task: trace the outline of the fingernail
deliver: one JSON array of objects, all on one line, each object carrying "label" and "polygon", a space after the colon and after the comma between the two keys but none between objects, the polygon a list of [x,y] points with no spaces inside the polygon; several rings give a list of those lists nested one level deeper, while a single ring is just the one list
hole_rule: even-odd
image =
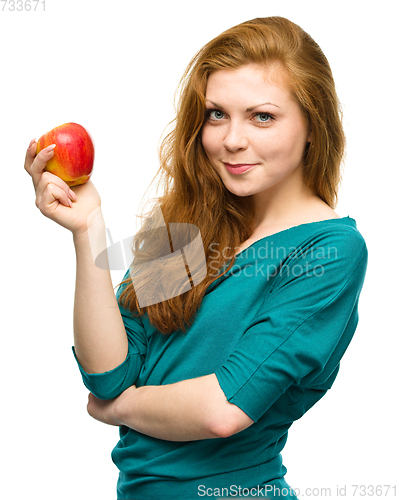
[{"label": "fingernail", "polygon": [[74,190],[69,189],[69,196],[74,199],[76,199],[76,194],[72,191]]},{"label": "fingernail", "polygon": [[33,144],[34,143],[36,142],[36,139],[32,139],[28,147],[28,150]]},{"label": "fingernail", "polygon": [[53,145],[50,145],[47,147],[45,149],[46,152],[51,152],[56,146],[56,144],[51,144]]},{"label": "fingernail", "polygon": [[69,205],[72,209],[72,207],[73,206],[71,200],[68,198]]}]

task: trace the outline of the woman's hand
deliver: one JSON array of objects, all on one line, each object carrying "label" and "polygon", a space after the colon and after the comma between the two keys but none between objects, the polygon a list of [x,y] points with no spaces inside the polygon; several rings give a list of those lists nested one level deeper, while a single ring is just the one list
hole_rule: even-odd
[{"label": "woman's hand", "polygon": [[120,425],[115,416],[115,403],[117,398],[109,400],[103,400],[99,399],[91,393],[89,393],[87,408],[89,415],[93,418],[103,423],[116,426]]},{"label": "woman's hand", "polygon": [[50,146],[42,150],[36,156],[36,151],[37,145],[35,141],[31,141],[26,153],[25,164],[24,168],[32,178],[33,183],[36,195],[36,205],[42,214],[69,230],[75,235],[86,232],[88,228],[88,224],[89,216],[99,210],[101,204],[101,200],[99,195],[91,180],[82,185],[74,186],[73,190],[60,178],[51,173],[44,170],[49,160],[53,157],[54,153]]},{"label": "woman's hand", "polygon": [[118,397],[110,400],[102,400],[98,398],[91,393],[89,393],[87,408],[89,415],[93,418],[101,422],[109,425],[118,426],[124,425],[118,418],[118,414],[116,409],[118,404],[122,398],[129,394],[133,391],[136,390],[136,386],[132,386],[123,393]]}]

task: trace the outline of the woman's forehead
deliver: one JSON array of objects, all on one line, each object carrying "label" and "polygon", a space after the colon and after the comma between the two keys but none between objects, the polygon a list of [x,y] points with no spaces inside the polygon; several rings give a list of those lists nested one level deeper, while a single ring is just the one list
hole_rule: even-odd
[{"label": "woman's forehead", "polygon": [[272,65],[267,66],[256,64],[248,64],[238,68],[217,70],[210,74],[208,80],[206,90],[206,99],[211,101],[220,102],[225,95],[245,98],[245,101],[255,99],[255,100],[274,96],[275,100],[278,97],[283,100],[291,99],[291,89],[287,72],[282,66]]},{"label": "woman's forehead", "polygon": [[236,68],[232,68],[228,67],[215,70],[211,72],[209,76],[218,73],[224,72],[235,73],[245,71],[254,71],[263,73],[265,79],[269,79],[275,81],[282,82],[286,81],[289,77],[288,73],[285,67],[281,61],[271,61],[267,63],[255,63],[253,62],[241,65]]},{"label": "woman's forehead", "polygon": [[289,74],[282,64],[277,62],[266,64],[262,64],[252,63],[244,65],[237,68],[230,68],[215,70],[208,75],[207,84],[207,88],[222,81],[233,81],[245,78],[251,79],[252,75],[255,75],[257,80],[262,79],[265,83],[289,89],[291,88]]}]

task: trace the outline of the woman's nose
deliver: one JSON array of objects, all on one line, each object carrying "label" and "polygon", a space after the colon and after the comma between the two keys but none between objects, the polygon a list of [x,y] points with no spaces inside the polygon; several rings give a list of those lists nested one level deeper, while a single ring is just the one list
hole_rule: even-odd
[{"label": "woman's nose", "polygon": [[233,152],[240,149],[246,149],[248,145],[248,140],[244,131],[244,127],[237,123],[232,123],[227,127],[225,136],[223,142],[224,147],[228,150]]}]

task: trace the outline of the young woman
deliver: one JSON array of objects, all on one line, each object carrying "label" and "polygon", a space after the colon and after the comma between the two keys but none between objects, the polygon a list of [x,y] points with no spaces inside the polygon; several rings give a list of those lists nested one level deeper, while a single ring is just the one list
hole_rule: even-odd
[{"label": "young woman", "polygon": [[[284,479],[286,471],[281,456],[290,426],[320,399],[332,385],[338,373],[340,361],[351,340],[358,322],[358,302],[367,267],[367,247],[354,219],[335,213],[345,141],[340,108],[329,63],[317,44],[301,28],[283,17],[258,18],[231,28],[204,46],[193,58],[183,76],[175,127],[162,143],[160,172],[164,177],[164,191],[132,242],[134,260],[115,296],[109,271],[96,266],[92,254],[93,234],[103,246],[106,240],[99,196],[91,181],[72,190],[60,179],[43,170],[53,154],[49,147],[36,155],[33,141],[28,148],[25,167],[32,177],[36,193],[36,204],[43,214],[72,231],[77,261],[74,319],[74,354],[89,392],[88,413],[106,424],[120,426],[120,439],[111,456],[119,469],[118,500],[169,498],[186,500],[206,496],[297,498]],[[201,250],[190,263],[186,243],[176,229],[178,224],[199,228],[207,273],[201,275]],[[192,285],[185,288],[175,283],[183,267],[165,259],[165,241],[172,244],[168,251],[187,256],[183,270]],[[152,294],[157,288],[164,300],[148,300]]]}]

